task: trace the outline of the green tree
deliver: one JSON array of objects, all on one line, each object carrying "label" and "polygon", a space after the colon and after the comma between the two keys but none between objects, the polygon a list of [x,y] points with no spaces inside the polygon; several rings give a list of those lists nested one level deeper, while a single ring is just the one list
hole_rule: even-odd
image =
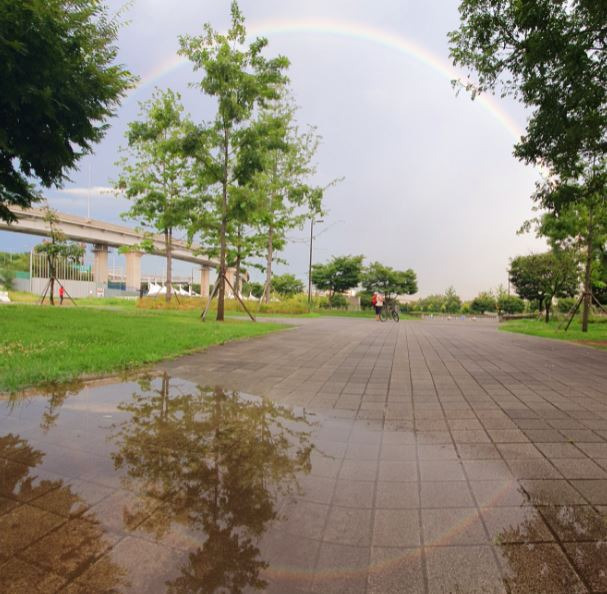
[{"label": "green tree", "polygon": [[607,305],[607,246],[605,246],[598,258],[597,266],[594,268],[593,285],[593,292],[599,302],[604,305]]},{"label": "green tree", "polygon": [[553,298],[568,297],[576,294],[579,282],[579,268],[577,259],[572,251],[552,251],[544,253],[517,257],[512,260],[509,273],[511,282],[515,288],[518,295],[525,299],[538,301],[540,311],[544,309],[546,323],[550,318],[550,312]]},{"label": "green tree", "polygon": [[445,301],[443,306],[446,313],[458,313],[461,309],[462,303],[461,299],[457,294],[454,287],[449,287],[445,292]]},{"label": "green tree", "polygon": [[[468,80],[467,87],[474,93],[501,89],[502,94],[514,96],[524,103],[530,111],[526,133],[515,148],[515,155],[525,162],[538,164],[548,169],[551,176],[535,197],[542,207],[559,216],[564,208],[573,201],[580,201],[587,206],[599,196],[603,203],[607,185],[607,160],[604,155],[607,142],[607,39],[606,35],[607,9],[605,3],[588,0],[557,1],[553,0],[462,0],[460,4],[461,27],[450,34],[451,52],[455,64],[466,66],[477,74],[477,81]],[[587,332],[590,307],[591,245],[590,241],[587,246],[587,256],[584,282],[585,290],[582,330]]]},{"label": "green tree", "polygon": [[480,293],[474,298],[470,304],[470,312],[477,313],[481,314],[485,312],[492,312],[496,311],[497,306],[496,299],[492,292],[488,291]]},{"label": "green tree", "polygon": [[511,314],[522,313],[525,308],[525,304],[524,300],[519,297],[511,295],[505,294],[500,294],[497,299],[497,310],[499,314]]},{"label": "green tree", "polygon": [[210,24],[204,25],[204,33],[199,37],[185,36],[180,37],[180,53],[193,63],[195,70],[204,70],[204,75],[198,85],[202,92],[217,100],[217,110],[211,126],[201,131],[195,152],[200,164],[200,173],[203,185],[208,188],[192,226],[191,234],[201,231],[204,243],[219,247],[219,279],[217,320],[224,321],[225,277],[230,239],[237,235],[237,228],[243,221],[241,215],[252,209],[240,200],[248,194],[238,190],[240,180],[251,175],[251,171],[262,167],[257,159],[241,159],[243,143],[251,142],[250,120],[256,107],[263,107],[269,102],[278,98],[286,79],[283,72],[289,65],[285,57],[266,59],[262,54],[268,40],[260,37],[247,46],[244,20],[237,3],[233,1],[231,5],[231,27],[225,35],[213,30]]},{"label": "green tree", "polygon": [[115,45],[119,26],[118,17],[111,18],[105,5],[97,0],[0,0],[0,61],[2,65],[0,80],[0,218],[10,222],[15,218],[9,209],[11,205],[28,207],[40,197],[34,186],[34,181],[45,187],[60,185],[66,178],[67,171],[75,166],[79,158],[92,150],[92,145],[102,138],[107,128],[106,119],[115,113],[120,99],[135,80],[129,72],[116,63],[117,49]]},{"label": "green tree", "polygon": [[[50,230],[49,239],[34,247],[34,251],[40,254],[44,254],[46,258],[50,277],[48,290],[50,303],[54,306],[54,286],[56,279],[58,262],[62,259],[72,263],[81,261],[84,254],[84,248],[80,245],[73,242],[67,241],[65,234],[55,227],[58,221],[55,211],[46,206],[44,219]],[[46,295],[46,291],[43,297],[43,301]]]},{"label": "green tree", "polygon": [[304,285],[302,281],[291,274],[284,274],[282,275],[275,275],[272,280],[272,288],[275,292],[284,297],[290,297],[299,293],[303,293],[304,289]]},{"label": "green tree", "polygon": [[[192,161],[185,155],[184,148],[186,140],[192,132],[193,124],[183,113],[180,95],[170,90],[164,91],[156,90],[151,100],[141,103],[140,120],[129,123],[127,134],[129,156],[121,161],[122,171],[115,187],[133,203],[130,209],[122,215],[126,218],[135,219],[146,228],[163,234],[165,243],[167,283],[166,302],[170,302],[172,293],[172,248],[174,231],[187,225],[189,214],[194,205]],[[145,239],[140,247],[150,250],[152,246]]]},{"label": "green tree", "polygon": [[0,267],[4,269],[15,271],[28,271],[30,266],[30,254],[27,252],[22,253],[0,252]]},{"label": "green tree", "polygon": [[426,312],[442,312],[445,305],[445,294],[433,294],[418,300],[417,304],[417,308],[421,311]]},{"label": "green tree", "polygon": [[271,129],[275,135],[273,143],[266,145],[266,149],[262,154],[263,166],[254,177],[253,187],[260,197],[259,203],[260,207],[257,223],[258,234],[265,249],[265,273],[264,300],[269,302],[272,280],[272,265],[276,258],[276,253],[284,248],[288,231],[303,224],[304,220],[312,216],[319,216],[322,212],[323,189],[310,186],[306,180],[316,172],[312,160],[319,144],[319,137],[313,127],[302,132],[294,121],[295,109],[289,97],[282,97],[260,115],[261,122],[276,123]]},{"label": "green tree", "polygon": [[316,264],[312,266],[312,282],[318,290],[329,292],[329,298],[333,297],[336,293],[342,293],[357,286],[360,283],[363,269],[363,255],[359,256],[345,256],[333,257],[327,264]]},{"label": "green tree", "polygon": [[607,38],[605,34],[607,11],[605,3],[589,0],[460,0],[460,29],[450,33],[451,55],[455,64],[465,66],[476,74],[475,80],[468,78],[467,87],[474,93],[500,90],[503,95],[511,95],[525,104],[530,111],[526,133],[515,149],[515,155],[525,161],[547,166],[560,176],[578,177],[584,164],[603,158],[602,169],[605,173],[604,155],[607,138]]},{"label": "green tree", "polygon": [[378,262],[374,262],[365,268],[361,278],[361,282],[365,290],[369,292],[379,292],[384,294],[388,300],[393,295],[414,294],[418,291],[416,275],[414,271],[410,269],[403,271],[399,271]]},{"label": "green tree", "polygon": [[569,180],[550,180],[541,185],[536,195],[538,203],[550,209],[534,220],[526,222],[522,230],[527,230],[533,222],[538,235],[547,237],[550,243],[557,251],[572,248],[581,254],[584,263],[583,286],[584,293],[582,319],[582,331],[587,332],[594,281],[600,273],[604,250],[607,243],[607,204],[604,196],[605,184],[601,179],[600,172],[590,172],[585,181]]},{"label": "green tree", "polygon": [[12,290],[14,287],[15,273],[12,269],[6,268],[0,268],[0,288],[8,290]]},{"label": "green tree", "polygon": [[257,299],[261,298],[263,294],[264,286],[262,283],[256,282],[252,282],[244,282],[242,287],[242,291],[244,296],[248,296],[250,295]]}]

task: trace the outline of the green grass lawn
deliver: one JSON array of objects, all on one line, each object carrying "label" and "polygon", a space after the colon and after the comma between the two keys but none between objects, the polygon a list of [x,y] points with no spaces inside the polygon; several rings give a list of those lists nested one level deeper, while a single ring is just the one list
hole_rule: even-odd
[{"label": "green grass lawn", "polygon": [[587,333],[581,332],[581,324],[579,319],[575,319],[567,332],[559,328],[560,322],[553,321],[547,324],[543,321],[525,319],[509,321],[500,324],[500,330],[556,339],[587,343],[592,346],[599,348],[607,349],[607,320],[593,321],[590,325]]},{"label": "green grass lawn", "polygon": [[230,340],[258,335],[285,328],[284,324],[254,323],[233,319],[220,324],[214,321],[200,322],[199,312],[156,311],[138,310],[133,307],[117,305],[112,308],[74,307],[40,307],[29,305],[9,305],[0,307],[0,392],[13,391],[42,383],[71,380],[82,375],[94,375],[126,370]]}]

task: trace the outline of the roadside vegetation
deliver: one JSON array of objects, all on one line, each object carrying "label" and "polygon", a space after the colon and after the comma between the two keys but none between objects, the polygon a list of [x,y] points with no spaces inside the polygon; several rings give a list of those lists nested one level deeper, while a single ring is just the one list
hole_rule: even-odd
[{"label": "roadside vegetation", "polygon": [[141,366],[231,340],[252,337],[285,328],[284,324],[261,323],[233,320],[222,324],[214,322],[201,323],[197,311],[158,311],[142,310],[123,305],[104,309],[89,307],[34,307],[26,305],[10,305],[0,307],[0,392],[14,391],[44,383],[69,381],[82,376],[98,375],[134,369]]},{"label": "roadside vegetation", "polygon": [[500,330],[507,332],[519,333],[541,337],[576,342],[603,349],[607,349],[607,319],[589,321],[587,332],[583,332],[579,324],[572,325],[568,331],[564,331],[562,322],[553,320],[546,324],[543,320],[532,319],[511,320],[500,325]]}]

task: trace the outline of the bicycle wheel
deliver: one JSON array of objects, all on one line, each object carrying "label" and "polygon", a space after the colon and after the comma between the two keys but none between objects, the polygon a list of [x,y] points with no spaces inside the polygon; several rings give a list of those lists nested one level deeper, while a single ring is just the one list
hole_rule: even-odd
[{"label": "bicycle wheel", "polygon": [[388,313],[386,309],[386,307],[382,307],[380,315],[380,320],[383,322],[387,321],[388,317]]},{"label": "bicycle wheel", "polygon": [[399,313],[397,309],[393,309],[391,312],[392,318],[394,322],[399,322]]}]

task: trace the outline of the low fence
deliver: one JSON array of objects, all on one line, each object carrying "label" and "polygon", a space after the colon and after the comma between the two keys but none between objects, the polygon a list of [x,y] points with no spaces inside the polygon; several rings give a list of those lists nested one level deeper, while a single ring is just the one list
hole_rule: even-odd
[{"label": "low fence", "polygon": [[[70,297],[77,298],[91,297],[96,296],[97,286],[94,282],[71,280],[59,279]],[[28,291],[38,295],[42,295],[48,286],[49,280],[48,278],[37,278],[35,277],[31,279],[31,291],[28,286]],[[55,293],[56,295],[60,284],[56,283],[55,282]]]}]

